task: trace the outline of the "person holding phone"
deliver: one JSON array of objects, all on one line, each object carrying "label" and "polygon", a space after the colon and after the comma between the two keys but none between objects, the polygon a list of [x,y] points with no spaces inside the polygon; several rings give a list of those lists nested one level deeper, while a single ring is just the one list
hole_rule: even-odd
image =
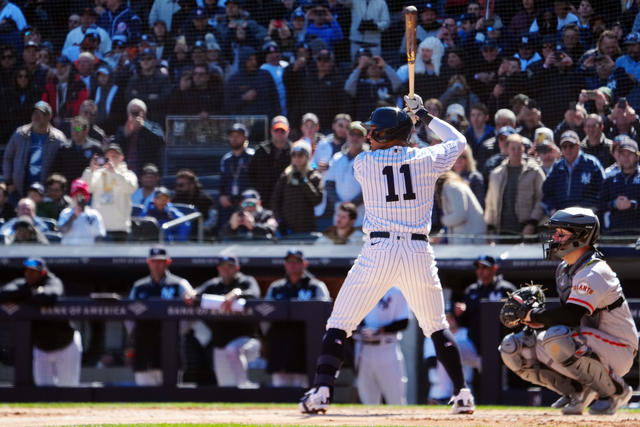
[{"label": "person holding phone", "polygon": [[80,179],[77,179],[72,182],[70,192],[72,200],[72,205],[64,209],[60,214],[58,221],[59,228],[63,235],[61,243],[71,245],[93,245],[97,237],[104,237],[106,233],[104,224],[101,214],[96,210],[88,206],[90,197],[87,183]]},{"label": "person holding phone", "polygon": [[61,174],[66,178],[67,182],[73,182],[73,180],[81,176],[83,172],[93,157],[103,156],[103,152],[101,143],[93,138],[89,137],[90,125],[88,121],[82,116],[76,116],[71,121],[71,140],[63,143],[56,153],[56,157],[52,168],[52,172],[56,172]]}]

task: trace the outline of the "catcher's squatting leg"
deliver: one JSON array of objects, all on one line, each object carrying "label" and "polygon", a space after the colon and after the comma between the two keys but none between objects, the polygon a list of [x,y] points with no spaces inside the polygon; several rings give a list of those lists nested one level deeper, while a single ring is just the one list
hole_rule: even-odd
[{"label": "catcher's squatting leg", "polygon": [[[346,332],[336,328],[329,328],[325,334],[322,345],[322,352],[318,359],[314,386],[328,386],[333,394],[333,387],[335,379],[340,368],[344,357],[344,341],[346,338]],[[459,351],[456,340],[448,329],[444,329],[435,332],[431,335],[438,360],[443,364],[454,386],[454,395],[457,395],[461,389],[466,387],[462,369],[462,365]]]},{"label": "catcher's squatting leg", "polygon": [[591,351],[587,345],[576,341],[572,336],[574,330],[564,325],[555,325],[541,333],[538,339],[551,359],[550,363],[556,363],[562,365],[566,371],[575,377],[578,382],[596,391],[602,399],[623,391],[621,385],[613,381],[607,369],[600,361],[597,355]]},{"label": "catcher's squatting leg", "polygon": [[534,332],[530,331],[521,331],[517,333],[511,333],[505,336],[498,348],[500,352],[502,360],[509,369],[528,382],[545,387],[561,395],[567,396],[582,390],[582,386],[575,381],[551,369],[539,362],[536,353],[536,336]]}]

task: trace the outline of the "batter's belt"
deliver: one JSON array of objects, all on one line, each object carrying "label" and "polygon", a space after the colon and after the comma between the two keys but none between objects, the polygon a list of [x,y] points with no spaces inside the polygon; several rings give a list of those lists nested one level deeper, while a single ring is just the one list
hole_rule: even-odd
[{"label": "batter's belt", "polygon": [[[390,238],[391,236],[390,232],[382,231],[374,231],[369,234],[370,239],[371,238]],[[419,234],[413,233],[411,235],[411,240],[426,241],[428,241],[428,236],[423,234]],[[400,237],[397,238],[400,239]]]}]

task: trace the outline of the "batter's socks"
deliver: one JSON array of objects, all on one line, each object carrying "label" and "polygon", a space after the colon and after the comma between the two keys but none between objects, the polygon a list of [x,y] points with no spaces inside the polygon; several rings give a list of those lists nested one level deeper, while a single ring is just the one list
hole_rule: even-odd
[{"label": "batter's socks", "polygon": [[314,386],[329,386],[332,395],[334,382],[338,374],[344,358],[344,343],[346,339],[346,332],[342,330],[334,328],[329,328],[325,334],[322,343],[322,350],[317,362],[316,377],[315,375]]},{"label": "batter's socks", "polygon": [[444,329],[435,332],[431,335],[434,345],[437,359],[442,363],[453,384],[454,391],[453,396],[457,395],[461,389],[466,387],[462,367],[460,353],[455,339],[448,329]]}]

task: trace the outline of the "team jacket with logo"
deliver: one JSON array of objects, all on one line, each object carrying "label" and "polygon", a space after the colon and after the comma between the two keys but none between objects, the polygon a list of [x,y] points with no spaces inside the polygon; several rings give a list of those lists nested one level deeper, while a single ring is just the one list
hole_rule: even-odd
[{"label": "team jacket with logo", "polygon": [[618,307],[608,310],[606,308],[624,296],[621,284],[616,274],[604,260],[600,258],[594,251],[588,251],[576,263],[570,266],[562,261],[556,271],[556,278],[557,288],[562,304],[575,304],[588,309],[588,315],[583,316],[581,322],[582,326],[598,329],[617,338],[625,344],[636,350],[638,349],[638,333],[628,305],[626,301]]}]

